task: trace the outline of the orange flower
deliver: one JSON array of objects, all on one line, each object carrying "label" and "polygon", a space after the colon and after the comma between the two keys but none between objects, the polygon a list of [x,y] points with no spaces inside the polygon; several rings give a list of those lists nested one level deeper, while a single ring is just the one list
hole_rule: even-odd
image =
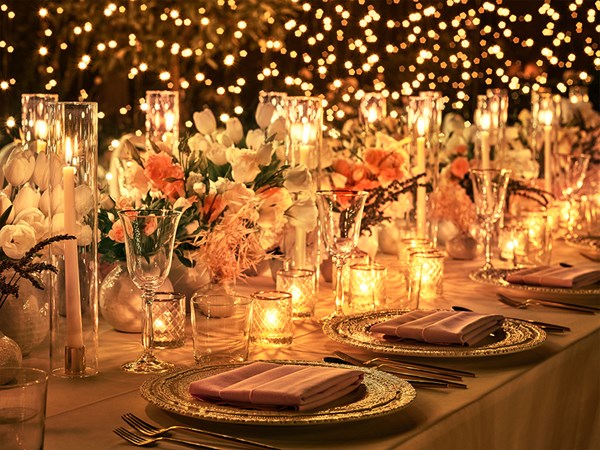
[{"label": "orange flower", "polygon": [[450,169],[452,174],[456,177],[460,179],[464,178],[468,172],[470,168],[469,162],[467,158],[463,157],[457,157],[452,161]]},{"label": "orange flower", "polygon": [[163,152],[150,155],[146,163],[144,172],[146,176],[156,188],[162,191],[169,199],[174,200],[185,195],[184,176],[184,172],[180,165],[174,164],[171,156]]}]

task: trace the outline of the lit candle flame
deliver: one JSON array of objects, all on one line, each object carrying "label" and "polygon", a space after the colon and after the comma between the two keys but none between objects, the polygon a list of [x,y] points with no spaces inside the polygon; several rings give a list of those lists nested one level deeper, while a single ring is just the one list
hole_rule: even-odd
[{"label": "lit candle flame", "polygon": [[483,113],[481,116],[480,121],[480,125],[482,130],[487,131],[489,130],[491,123],[490,113]]}]

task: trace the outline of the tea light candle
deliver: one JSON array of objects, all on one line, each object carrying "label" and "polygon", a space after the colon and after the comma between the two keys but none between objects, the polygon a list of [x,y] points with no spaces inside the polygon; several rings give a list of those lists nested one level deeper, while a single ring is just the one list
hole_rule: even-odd
[{"label": "tea light candle", "polygon": [[[77,239],[64,241],[65,288],[66,306],[66,311],[67,347],[74,348],[81,348],[85,345],[83,343],[79,275],[79,266],[77,248]],[[75,168],[70,165],[77,142],[72,142],[71,138],[67,137],[65,141],[65,157],[67,166],[63,167],[64,219],[64,233],[74,236],[77,235],[75,196]]]},{"label": "tea light candle", "polygon": [[426,309],[434,307],[430,302],[442,296],[443,290],[444,262],[444,254],[431,248],[431,251],[423,252],[420,251],[411,253],[410,261],[408,270],[409,290],[409,297],[416,298],[416,303],[419,308]]},{"label": "tea light candle", "polygon": [[275,291],[259,291],[252,294],[253,303],[252,324],[250,336],[250,341],[259,345],[266,347],[280,347],[290,345],[293,339],[293,319],[292,296],[289,292]]},{"label": "tea light candle", "polygon": [[280,270],[277,272],[276,287],[278,291],[287,292],[291,294],[292,298],[293,317],[297,318],[312,317],[314,313],[316,297],[315,292],[316,285],[315,272],[311,270],[301,269],[291,269],[289,270]]},{"label": "tea light candle", "polygon": [[346,313],[356,313],[370,311],[386,305],[386,288],[387,268],[381,265],[373,263],[374,264],[354,264],[350,268],[348,304],[343,306]]},{"label": "tea light candle", "polygon": [[152,305],[154,340],[154,347],[159,349],[174,348],[182,347],[185,342],[185,323],[186,311],[185,302],[186,298],[185,295],[177,293],[158,292]]}]

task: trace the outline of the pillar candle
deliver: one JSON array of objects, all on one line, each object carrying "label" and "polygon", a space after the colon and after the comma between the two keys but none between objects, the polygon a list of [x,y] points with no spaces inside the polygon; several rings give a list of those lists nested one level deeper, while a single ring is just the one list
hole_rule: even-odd
[{"label": "pillar candle", "polygon": [[[79,348],[83,347],[82,323],[80,297],[79,272],[77,249],[77,240],[66,240],[64,244],[65,286],[66,314],[67,342],[67,347],[74,348]],[[77,232],[76,220],[75,195],[75,168],[71,166],[67,165],[63,170],[64,214],[64,233],[75,236]],[[65,149],[65,154],[68,165],[71,160],[73,151],[70,137],[66,138]]]}]

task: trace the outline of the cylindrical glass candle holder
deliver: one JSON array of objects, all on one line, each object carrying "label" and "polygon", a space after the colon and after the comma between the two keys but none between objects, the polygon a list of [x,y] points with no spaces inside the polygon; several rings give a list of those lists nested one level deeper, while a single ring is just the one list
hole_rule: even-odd
[{"label": "cylindrical glass candle holder", "polygon": [[371,92],[364,95],[360,102],[359,111],[359,116],[364,125],[367,127],[371,124],[379,122],[385,118],[387,114],[387,104],[385,96],[379,92]]},{"label": "cylindrical glass candle holder", "polygon": [[498,244],[500,256],[500,259],[510,262],[515,267],[527,263],[528,245],[528,231],[521,223],[505,223],[503,227],[499,229],[498,238]]},{"label": "cylindrical glass candle holder", "polygon": [[418,309],[434,309],[436,299],[442,296],[443,292],[444,264],[444,254],[438,251],[413,252],[410,257],[410,262],[408,270],[408,276],[409,298],[416,304]]},{"label": "cylindrical glass candle holder", "polygon": [[315,275],[314,271],[303,269],[292,269],[288,270],[278,270],[277,275],[276,286],[277,290],[290,293],[292,297],[293,316],[296,318],[305,318],[314,316],[316,298],[315,285]]},{"label": "cylindrical glass candle holder", "polygon": [[433,243],[428,239],[414,238],[403,238],[398,241],[398,257],[400,268],[405,273],[408,266],[408,262],[409,254],[412,251],[433,248]]},{"label": "cylindrical glass candle holder", "polygon": [[503,161],[505,157],[506,124],[508,117],[508,109],[509,103],[508,90],[501,88],[493,88],[491,89],[487,89],[486,94],[489,100],[489,105],[491,116],[491,133],[490,137],[491,143],[494,147],[494,160]]},{"label": "cylindrical glass candle holder", "polygon": [[271,104],[275,109],[275,110],[271,118],[271,124],[280,118],[286,119],[286,110],[287,104],[286,104],[288,95],[284,92],[264,91],[259,91],[259,103],[267,104]]},{"label": "cylindrical glass candle holder", "polygon": [[49,132],[48,128],[49,122],[48,109],[47,104],[58,102],[58,94],[47,94],[36,93],[32,94],[22,94],[21,99],[21,108],[22,112],[21,125],[21,129],[24,143],[29,149],[38,153],[46,150],[47,143]]},{"label": "cylindrical glass candle holder", "polygon": [[257,344],[264,347],[279,347],[291,345],[293,338],[293,317],[292,296],[289,292],[273,291],[259,291],[252,294],[253,304],[253,312],[250,338],[250,342]]},{"label": "cylindrical glass candle holder", "polygon": [[350,314],[371,311],[385,307],[386,301],[386,289],[387,267],[374,263],[370,264],[355,264],[349,267],[349,289],[348,300],[343,307],[345,313]]},{"label": "cylindrical glass candle holder", "polygon": [[524,213],[521,219],[522,226],[526,230],[528,242],[527,245],[527,258],[529,263],[536,265],[550,265],[552,250],[552,225],[550,215],[548,211],[530,211]]},{"label": "cylindrical glass candle holder", "polygon": [[85,377],[98,373],[98,267],[97,248],[98,240],[97,207],[98,203],[97,170],[98,141],[97,130],[97,104],[82,102],[58,102],[48,105],[50,122],[48,148],[49,156],[61,164],[50,170],[49,205],[52,236],[64,234],[77,237],[76,239],[57,242],[51,246],[51,262],[59,271],[52,276],[50,293],[51,313],[51,343],[50,348],[51,370],[54,375],[68,377]]},{"label": "cylindrical glass candle holder", "polygon": [[576,104],[584,103],[588,103],[589,101],[588,87],[580,85],[569,86],[568,95],[569,99],[571,103]]},{"label": "cylindrical glass candle holder", "polygon": [[185,304],[186,298],[184,294],[167,292],[157,292],[152,305],[153,329],[154,347],[159,349],[178,348],[183,346],[185,342],[185,327],[186,309]]},{"label": "cylindrical glass candle holder", "polygon": [[152,90],[146,92],[146,137],[147,147],[151,149],[154,144],[160,149],[171,153],[177,149],[179,134],[179,93],[176,91],[158,91]]}]

